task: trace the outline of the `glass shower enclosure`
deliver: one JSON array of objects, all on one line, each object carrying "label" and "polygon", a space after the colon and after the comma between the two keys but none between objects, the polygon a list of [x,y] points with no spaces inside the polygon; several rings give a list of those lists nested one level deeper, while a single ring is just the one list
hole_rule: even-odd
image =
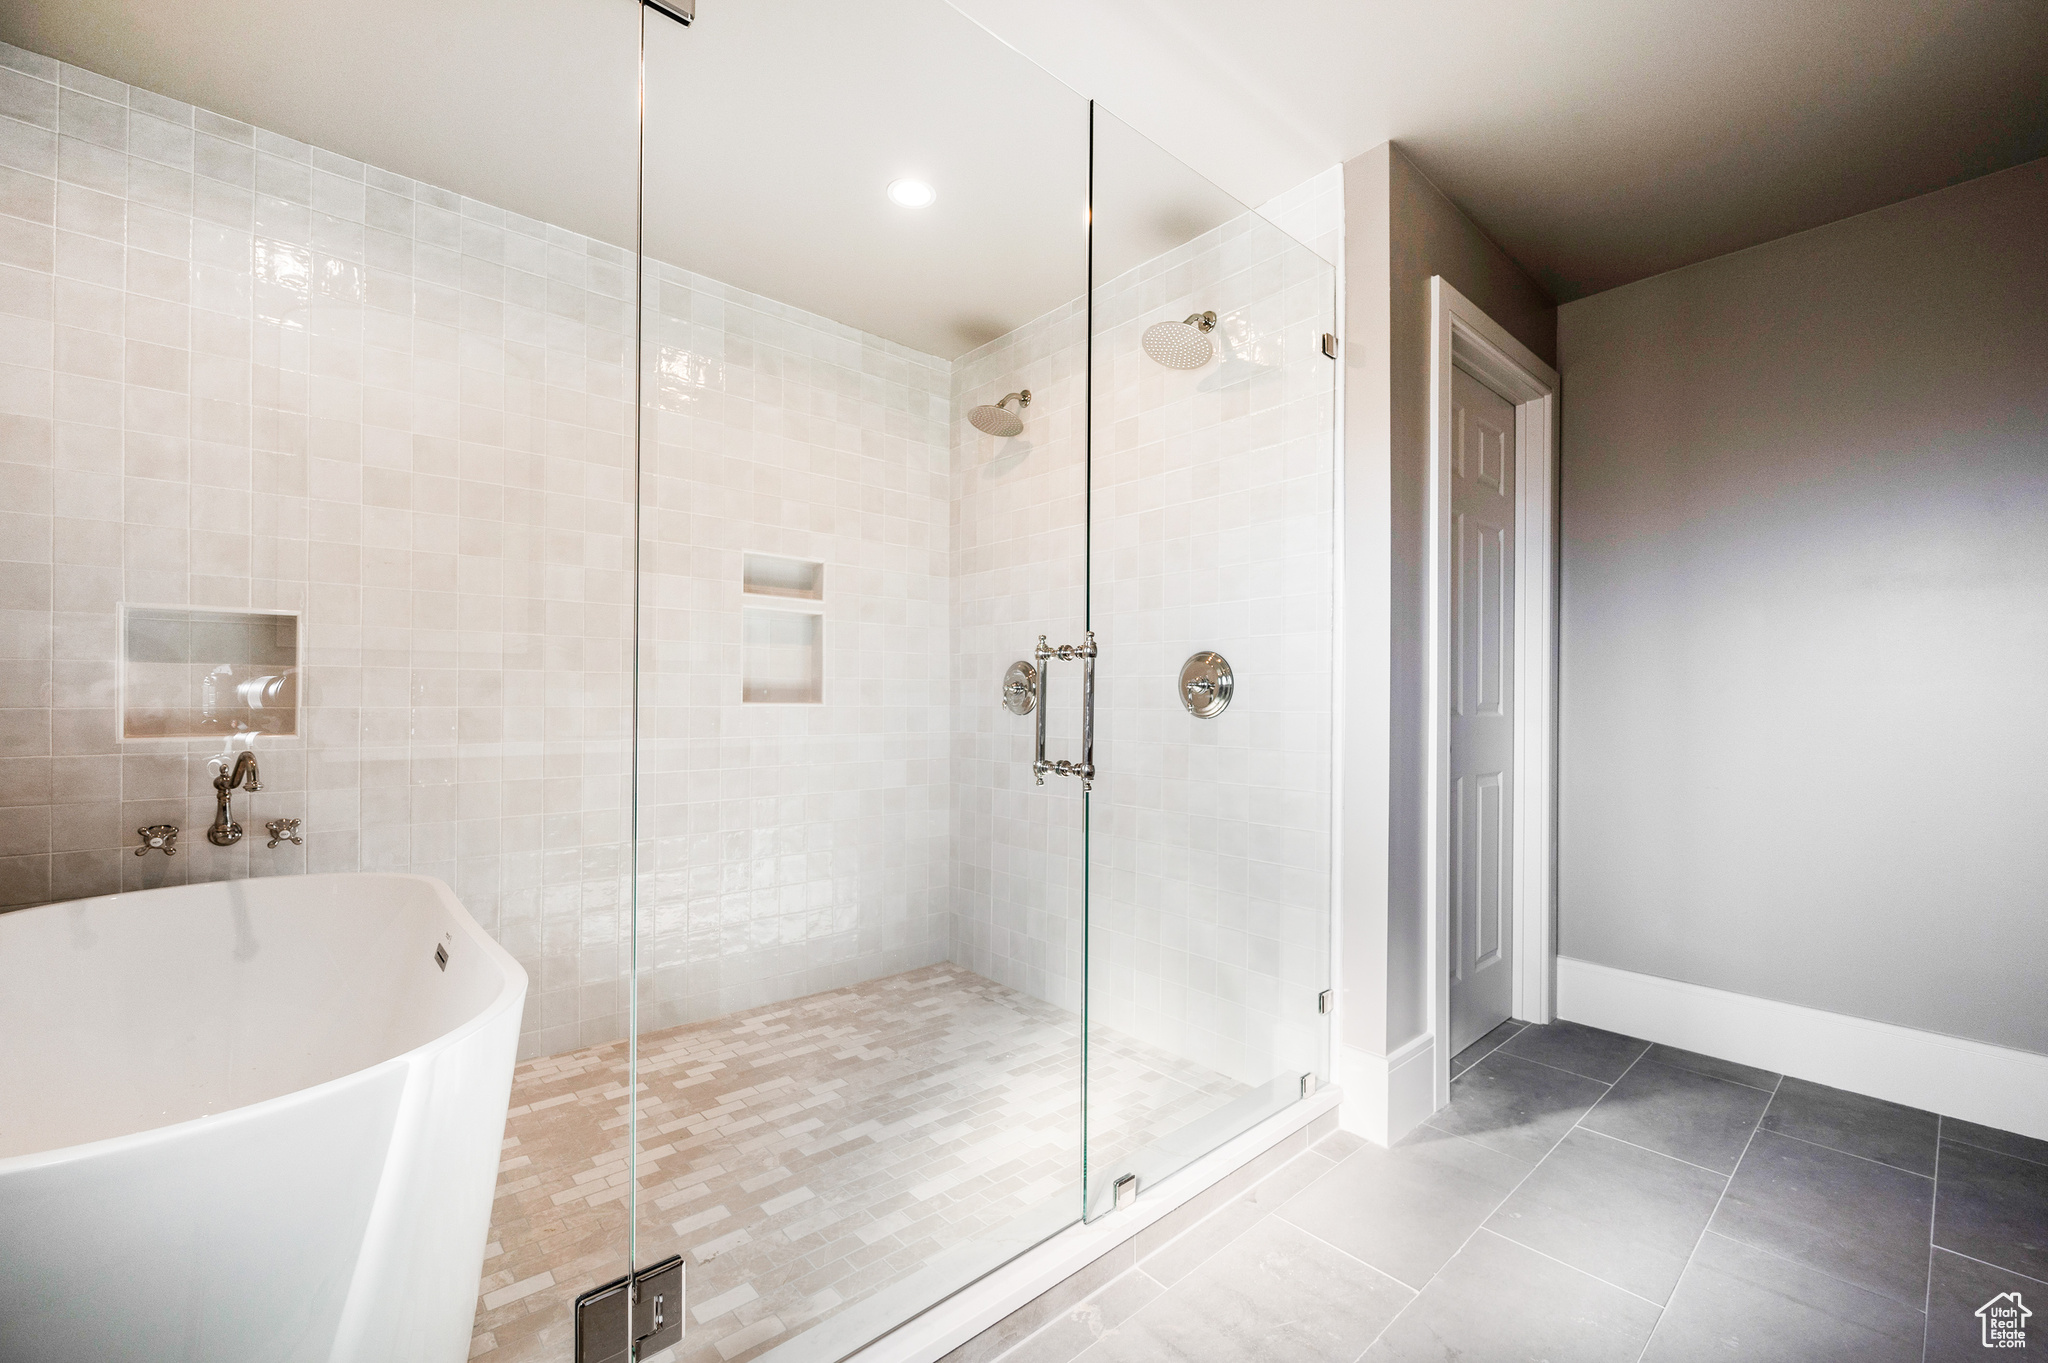
[{"label": "glass shower enclosure", "polygon": [[642,7],[640,221],[631,321],[636,357],[630,888],[616,935],[584,924],[574,972],[541,979],[536,1007],[557,1019],[626,1002],[632,1043],[529,1060],[514,1085],[514,1126],[539,1130],[527,1078],[616,1075],[575,1152],[589,1166],[556,1215],[494,1226],[494,1247],[596,1299],[574,1323],[569,1292],[493,1329],[488,1358],[618,1358],[839,1360],[1074,1222],[1101,1218],[1309,1091],[1329,1067],[1321,995],[1328,985],[1335,269],[1294,233],[1248,209],[939,0],[706,4],[687,27],[664,7]]}]

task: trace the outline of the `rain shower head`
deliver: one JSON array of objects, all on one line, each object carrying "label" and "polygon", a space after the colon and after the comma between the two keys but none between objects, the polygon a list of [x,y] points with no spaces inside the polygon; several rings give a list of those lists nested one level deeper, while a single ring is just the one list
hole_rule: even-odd
[{"label": "rain shower head", "polygon": [[1209,361],[1213,353],[1213,343],[1207,334],[1216,326],[1217,318],[1213,310],[1188,316],[1183,322],[1161,322],[1150,327],[1143,333],[1142,344],[1145,352],[1158,363],[1171,369],[1188,370],[1200,368]]},{"label": "rain shower head", "polygon": [[[967,417],[973,426],[984,433],[998,437],[1014,437],[1024,430],[1020,411],[1031,403],[1031,394],[1029,389],[1007,394],[995,404],[978,406],[971,409]],[[1015,412],[1007,410],[1005,405],[1015,400],[1019,409]]]}]

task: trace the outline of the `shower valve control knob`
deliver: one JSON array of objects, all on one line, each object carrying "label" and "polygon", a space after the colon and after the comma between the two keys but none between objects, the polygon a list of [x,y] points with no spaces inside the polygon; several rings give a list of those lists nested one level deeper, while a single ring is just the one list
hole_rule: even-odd
[{"label": "shower valve control knob", "polygon": [[162,824],[139,827],[137,831],[144,844],[136,849],[135,856],[145,856],[150,850],[160,850],[167,856],[176,856],[179,831],[178,825]]},{"label": "shower valve control knob", "polygon": [[295,845],[303,845],[303,838],[299,831],[301,820],[297,818],[281,818],[268,821],[266,826],[271,836],[267,844],[268,848],[276,848],[283,842],[289,842]]}]

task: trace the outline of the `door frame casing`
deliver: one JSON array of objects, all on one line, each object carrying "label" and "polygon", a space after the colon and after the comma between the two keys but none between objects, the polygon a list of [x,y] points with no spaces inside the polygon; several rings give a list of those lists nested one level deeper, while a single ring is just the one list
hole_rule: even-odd
[{"label": "door frame casing", "polygon": [[1450,893],[1449,800],[1451,687],[1451,450],[1453,367],[1462,367],[1514,405],[1516,426],[1516,580],[1514,592],[1513,817],[1514,958],[1511,964],[1511,1015],[1543,1024],[1552,1019],[1555,998],[1556,732],[1559,375],[1439,275],[1430,279],[1431,323],[1427,659],[1425,862],[1428,1004],[1435,1047],[1432,1108],[1440,1109],[1450,1102]]}]

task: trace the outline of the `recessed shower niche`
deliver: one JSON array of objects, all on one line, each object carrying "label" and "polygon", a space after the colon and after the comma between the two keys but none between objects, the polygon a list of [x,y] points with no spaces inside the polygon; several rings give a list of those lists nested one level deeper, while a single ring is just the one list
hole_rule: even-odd
[{"label": "recessed shower niche", "polygon": [[296,613],[125,605],[121,625],[121,737],[125,739],[204,739],[242,735],[293,736],[298,730],[299,619]]},{"label": "recessed shower niche", "polygon": [[745,594],[801,600],[822,601],[824,594],[824,565],[818,562],[747,552],[743,557],[743,590]]},{"label": "recessed shower niche", "polygon": [[[743,654],[743,700],[748,703],[815,704],[822,703],[824,618],[820,612],[749,606],[742,610]],[[824,565],[818,562],[751,553],[743,555],[743,595],[822,603],[824,592]]]}]

